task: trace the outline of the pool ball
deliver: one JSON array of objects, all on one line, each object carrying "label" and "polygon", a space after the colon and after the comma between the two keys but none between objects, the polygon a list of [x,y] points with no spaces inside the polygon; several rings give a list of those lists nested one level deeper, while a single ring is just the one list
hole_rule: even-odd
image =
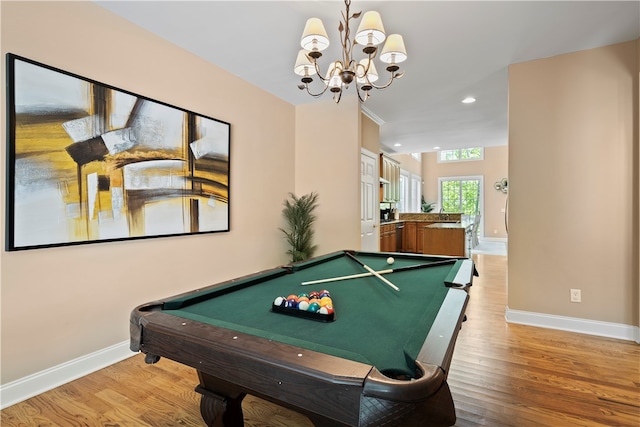
[{"label": "pool ball", "polygon": [[320,291],[319,296],[321,298],[325,297],[329,297],[331,296],[329,292],[330,291],[325,290],[321,290],[323,291]]},{"label": "pool ball", "polygon": [[299,300],[300,299],[303,298],[307,298],[307,300],[309,299],[309,295],[306,293],[302,293],[298,295]]},{"label": "pool ball", "polygon": [[298,310],[305,311],[307,311],[309,307],[309,302],[303,299],[304,300],[299,301],[297,306]]},{"label": "pool ball", "polygon": [[389,264],[393,264],[395,260],[394,259],[393,257],[388,257],[387,259],[387,263]]},{"label": "pool ball", "polygon": [[286,300],[284,297],[280,296],[274,300],[274,305],[280,307],[285,305],[286,301]]},{"label": "pool ball", "polygon": [[330,297],[326,297],[326,296],[320,299],[320,306],[322,307],[328,305],[332,305],[332,300]]},{"label": "pool ball", "polygon": [[298,307],[298,303],[297,299],[291,298],[290,298],[286,300],[285,308],[296,308]]},{"label": "pool ball", "polygon": [[314,302],[312,303],[310,303],[308,308],[307,311],[315,313],[316,312],[320,309],[320,305],[318,303]]},{"label": "pool ball", "polygon": [[309,298],[310,300],[314,299],[318,299],[320,293],[316,291],[313,291],[309,293]]},{"label": "pool ball", "polygon": [[322,307],[321,307],[318,313],[322,314],[327,315],[334,313],[334,310],[332,306],[331,305],[327,305]]}]

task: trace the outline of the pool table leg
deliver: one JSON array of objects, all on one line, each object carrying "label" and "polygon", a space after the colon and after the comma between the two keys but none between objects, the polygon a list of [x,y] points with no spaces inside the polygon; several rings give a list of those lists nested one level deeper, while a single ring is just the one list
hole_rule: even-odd
[{"label": "pool table leg", "polygon": [[204,421],[208,427],[244,427],[244,419],[241,405],[246,393],[236,389],[233,385],[198,371],[198,376],[200,380],[200,385],[196,387],[196,391],[201,394],[200,411]]}]

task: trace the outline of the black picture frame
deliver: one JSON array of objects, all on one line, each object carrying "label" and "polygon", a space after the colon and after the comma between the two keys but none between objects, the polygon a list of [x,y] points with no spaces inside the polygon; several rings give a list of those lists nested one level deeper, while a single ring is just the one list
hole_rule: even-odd
[{"label": "black picture frame", "polygon": [[231,127],[229,123],[118,88],[16,55],[7,53],[7,151],[6,250],[10,251],[114,241],[230,231],[230,171]]}]

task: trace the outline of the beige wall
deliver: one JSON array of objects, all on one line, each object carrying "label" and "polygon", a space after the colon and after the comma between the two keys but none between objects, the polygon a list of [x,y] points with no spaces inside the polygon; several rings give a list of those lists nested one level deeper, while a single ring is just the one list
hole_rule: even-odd
[{"label": "beige wall", "polygon": [[[337,149],[334,142],[312,153],[319,159],[329,180],[316,186],[309,177],[318,170],[315,166],[306,171],[294,169],[294,155],[303,160],[307,133],[313,139],[315,130],[296,127],[296,115],[305,112],[257,88],[89,2],[15,2],[1,1],[2,80],[5,81],[5,53],[10,52],[123,89],[231,123],[231,231],[226,233],[120,242],[0,253],[2,384],[12,381],[127,340],[129,313],[135,305],[287,262],[285,243],[278,228],[283,226],[282,203],[289,193],[320,188],[322,208],[319,223],[325,229],[328,221],[345,220],[335,234],[323,233],[319,242],[322,249],[355,244],[353,237],[345,232],[354,210],[359,209],[358,187],[330,196],[328,190],[356,179],[346,166],[358,150],[356,141],[340,153],[339,167],[332,169],[327,162],[329,150]],[[336,114],[336,106],[331,103],[315,106],[317,116]],[[2,153],[6,152],[5,105],[1,102],[2,129]],[[0,164],[0,193],[5,201],[5,161]],[[295,149],[296,138],[302,141],[300,151]],[[345,107],[354,111],[354,105],[344,101]],[[358,132],[348,128],[349,138]],[[352,163],[357,172],[357,159]],[[4,226],[0,232],[4,242]]]},{"label": "beige wall", "polygon": [[380,153],[380,129],[379,125],[365,114],[361,112],[360,116],[361,124],[361,144],[362,148],[366,149],[374,153]]},{"label": "beige wall", "polygon": [[[638,180],[632,178],[637,175],[638,123],[638,41],[621,44],[512,65],[509,70],[509,174],[510,182],[508,286],[509,309],[632,325],[638,325],[638,216],[637,212]],[[570,288],[582,289],[582,303],[570,303]]]},{"label": "beige wall", "polygon": [[[300,195],[315,191],[319,194],[318,219],[316,229],[316,240],[318,244],[318,254],[344,249],[360,249],[360,168],[360,108],[357,96],[344,96],[338,105],[331,98],[296,107],[296,127],[295,182],[296,192]],[[329,122],[333,126],[325,126]],[[317,117],[323,117],[320,122]]]},{"label": "beige wall", "polygon": [[422,176],[422,163],[414,158],[409,154],[394,154],[389,156],[401,164],[401,168],[415,175]]},{"label": "beige wall", "polygon": [[423,153],[422,160],[423,194],[426,202],[438,202],[438,178],[443,177],[472,176],[483,176],[484,188],[482,189],[484,202],[483,225],[484,234],[480,237],[495,238],[507,238],[507,233],[505,227],[504,212],[507,195],[494,189],[494,183],[508,176],[508,146],[495,146],[484,148],[484,160],[461,162],[438,163],[436,152]]}]

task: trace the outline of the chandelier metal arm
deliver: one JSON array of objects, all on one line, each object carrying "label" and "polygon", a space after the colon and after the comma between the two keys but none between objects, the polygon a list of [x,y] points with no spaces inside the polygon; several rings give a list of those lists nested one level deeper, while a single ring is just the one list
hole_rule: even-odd
[{"label": "chandelier metal arm", "polygon": [[320,92],[316,93],[311,92],[310,88],[308,83],[304,83],[304,84],[297,85],[300,90],[306,90],[309,95],[316,98],[322,96],[327,90],[329,85],[325,85],[324,89]]},{"label": "chandelier metal arm", "polygon": [[404,72],[391,72],[391,75],[389,79],[386,84],[382,85],[376,85],[372,83],[368,82],[368,83],[371,87],[379,90],[384,89],[390,86],[393,81],[400,78],[404,75]]},{"label": "chandelier metal arm", "polygon": [[[323,77],[318,65],[317,60],[313,59],[312,60],[312,61],[314,65],[316,74],[320,79],[323,82],[327,83],[330,80]],[[326,92],[326,87],[325,90]],[[324,94],[324,91],[323,92]]]}]

